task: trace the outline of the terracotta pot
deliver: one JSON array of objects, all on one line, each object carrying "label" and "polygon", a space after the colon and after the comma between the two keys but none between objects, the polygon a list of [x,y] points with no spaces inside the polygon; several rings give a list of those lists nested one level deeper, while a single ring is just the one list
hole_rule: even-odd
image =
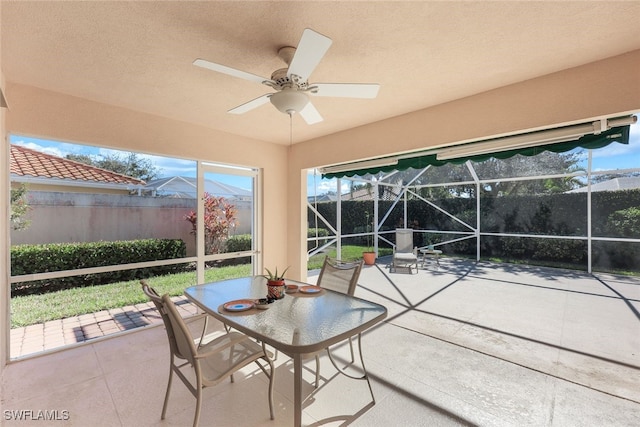
[{"label": "terracotta pot", "polygon": [[363,255],[364,263],[367,265],[373,265],[375,264],[376,256],[375,252],[363,252],[362,257]]},{"label": "terracotta pot", "polygon": [[268,290],[267,297],[269,299],[282,299],[285,295],[285,280],[267,280],[267,286]]}]

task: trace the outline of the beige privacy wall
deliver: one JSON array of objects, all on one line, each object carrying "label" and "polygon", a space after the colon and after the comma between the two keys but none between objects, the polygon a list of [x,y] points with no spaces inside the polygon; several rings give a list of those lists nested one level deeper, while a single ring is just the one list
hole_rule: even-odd
[{"label": "beige privacy wall", "polygon": [[289,211],[299,213],[289,216],[289,260],[304,277],[305,247],[300,244],[306,237],[306,169],[338,163],[444,146],[464,142],[570,124],[601,118],[611,117],[640,112],[640,50],[508,86],[357,128],[298,144],[293,147],[289,162]]}]

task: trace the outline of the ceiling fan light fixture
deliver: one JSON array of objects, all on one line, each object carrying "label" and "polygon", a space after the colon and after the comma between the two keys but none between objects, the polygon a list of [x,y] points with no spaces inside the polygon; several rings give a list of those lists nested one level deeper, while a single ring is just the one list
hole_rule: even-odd
[{"label": "ceiling fan light fixture", "polygon": [[283,113],[291,115],[302,110],[310,101],[306,93],[291,89],[283,89],[283,90],[275,93],[270,97],[270,101],[277,109]]}]

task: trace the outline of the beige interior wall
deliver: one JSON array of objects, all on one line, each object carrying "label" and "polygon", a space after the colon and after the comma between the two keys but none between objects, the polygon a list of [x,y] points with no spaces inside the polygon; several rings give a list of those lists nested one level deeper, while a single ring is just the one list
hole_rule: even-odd
[{"label": "beige interior wall", "polygon": [[306,225],[306,175],[300,171],[326,165],[450,145],[458,143],[570,124],[605,117],[613,117],[640,111],[640,49],[626,54],[497,89],[415,112],[295,145],[290,155],[289,166],[289,211],[299,213],[290,217],[289,250],[288,259],[296,273],[305,279]]},{"label": "beige interior wall", "polygon": [[193,159],[258,168],[262,168],[264,201],[263,212],[278,212],[278,215],[263,214],[263,261],[266,266],[287,265],[285,242],[283,238],[287,233],[287,211],[282,209],[286,202],[286,175],[287,147],[275,144],[254,140],[175,120],[98,103],[79,98],[31,87],[9,83],[7,89],[12,104],[6,120],[6,132],[53,139],[182,158]]},{"label": "beige interior wall", "polygon": [[[9,274],[9,253],[7,243],[0,246],[0,346],[0,373],[8,358],[7,350],[9,347],[9,325],[10,319],[8,302],[10,297]],[[0,233],[0,241],[5,242],[9,241],[9,205],[6,200],[9,200],[8,179],[9,174],[8,167],[9,163],[8,158],[9,149],[7,144],[3,142],[0,151],[0,195],[2,202],[2,207]],[[5,141],[5,108],[0,108],[0,135],[2,135],[2,141]],[[0,73],[0,90],[4,91],[4,79],[2,73]]]},{"label": "beige interior wall", "polygon": [[[8,245],[4,244],[0,246],[0,376],[9,356],[8,352],[10,335],[9,322],[10,322],[9,309],[10,288],[9,283],[9,267],[10,263]],[[2,209],[0,215],[0,241],[4,242],[8,242],[9,238],[9,205],[7,202],[9,199],[9,185],[8,181],[9,173],[8,168],[9,148],[6,142],[5,121],[5,108],[0,107],[0,139],[2,147],[0,150],[0,197]],[[6,99],[5,88],[5,80],[2,65],[2,55],[0,55],[0,88]],[[0,17],[2,13],[2,2],[0,2]],[[1,33],[0,31],[0,46],[2,46]],[[5,100],[9,103],[9,99]]]}]

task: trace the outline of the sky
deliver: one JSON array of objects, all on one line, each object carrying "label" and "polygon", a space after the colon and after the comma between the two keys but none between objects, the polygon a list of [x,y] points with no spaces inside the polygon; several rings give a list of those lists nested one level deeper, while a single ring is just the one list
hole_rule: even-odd
[{"label": "sky", "polygon": [[[593,166],[594,170],[606,170],[617,169],[640,168],[640,122],[630,126],[629,145],[614,143],[603,149],[593,151]],[[586,167],[586,158],[583,163]]]},{"label": "sky", "polygon": [[[593,151],[593,170],[609,170],[635,168],[640,168],[640,122],[630,126],[630,139],[628,145],[614,143],[603,149]],[[60,157],[64,157],[68,154],[80,154],[99,157],[104,156],[123,156],[128,153],[117,150],[28,137],[17,135],[10,135],[10,143],[19,145]],[[145,154],[138,154],[142,158],[149,159],[157,168],[159,172],[159,177],[179,176],[196,177],[196,162],[192,160],[178,159]],[[324,194],[330,191],[336,192],[336,180],[322,180],[320,174],[311,170],[308,175],[307,188],[309,196]],[[214,179],[240,188],[249,189],[250,179],[243,177],[216,174]],[[587,160],[586,153],[579,166],[586,167]],[[348,191],[348,183],[342,182],[343,191]]]}]

